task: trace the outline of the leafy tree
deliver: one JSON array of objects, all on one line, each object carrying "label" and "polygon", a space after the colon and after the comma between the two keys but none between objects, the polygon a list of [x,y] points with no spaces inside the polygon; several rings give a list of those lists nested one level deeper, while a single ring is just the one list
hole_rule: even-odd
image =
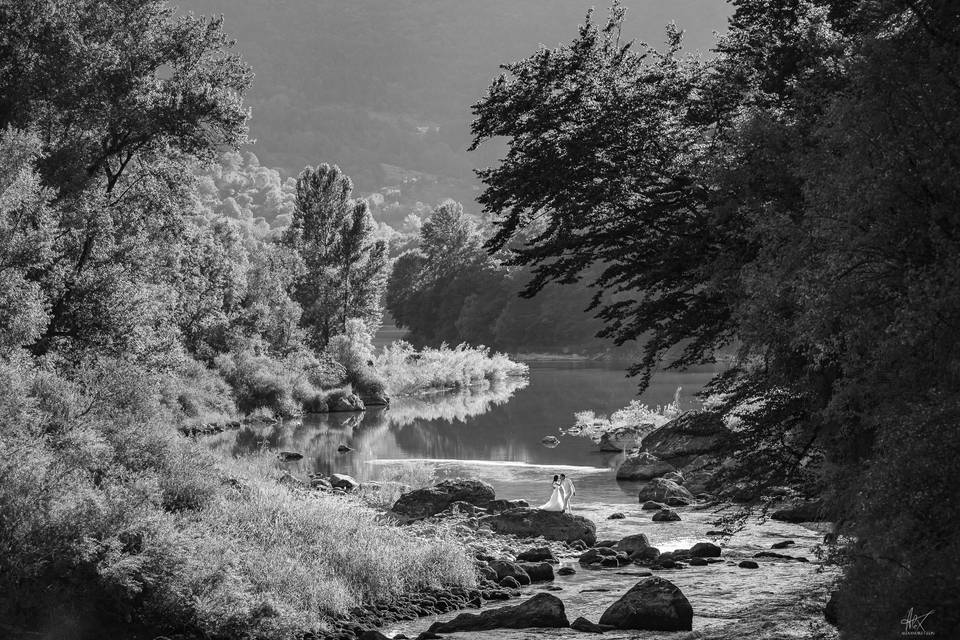
[{"label": "leafy tree", "polygon": [[0,352],[7,354],[10,350],[32,342],[39,336],[47,321],[46,298],[34,275],[39,271],[48,267],[53,253],[53,243],[56,229],[53,212],[51,208],[52,192],[41,185],[33,164],[40,153],[39,140],[33,135],[8,128],[0,134]]},{"label": "leafy tree", "polygon": [[298,176],[296,204],[292,223],[284,235],[284,242],[297,251],[303,260],[304,272],[296,283],[295,298],[303,308],[302,321],[314,346],[319,349],[324,348],[334,334],[345,332],[348,319],[361,319],[372,333],[381,322],[381,300],[386,283],[387,249],[385,242],[372,240],[374,227],[366,200],[352,200],[352,182],[337,167],[324,164],[314,168],[307,168]]},{"label": "leafy tree", "polygon": [[36,131],[42,144],[37,169],[44,183],[55,190],[58,236],[51,267],[39,278],[49,300],[48,322],[31,349],[42,354],[61,341],[88,346],[151,341],[133,327],[137,318],[155,338],[170,324],[160,317],[165,304],[151,288],[159,286],[157,269],[163,264],[162,246],[177,236],[184,211],[190,211],[188,161],[211,158],[219,147],[244,142],[248,113],[241,101],[252,74],[230,48],[219,21],[180,15],[161,0],[30,0],[0,5],[0,125]]},{"label": "leafy tree", "polygon": [[596,270],[594,306],[614,341],[646,340],[643,360],[633,368],[645,384],[666,353],[680,349],[675,366],[708,361],[721,346],[738,346],[739,363],[713,383],[719,410],[739,419],[733,477],[750,480],[758,491],[770,483],[792,482],[828,498],[826,512],[848,537],[840,612],[846,637],[893,637],[907,608],[937,609],[936,634],[952,635],[960,628],[956,590],[948,585],[957,571],[957,542],[948,525],[958,514],[956,457],[960,452],[955,398],[960,390],[960,288],[957,279],[960,122],[954,115],[960,99],[960,9],[955,3],[855,0],[737,0],[728,34],[719,39],[712,60],[679,56],[680,33],[670,28],[665,54],[620,42],[623,8],[615,3],[606,23],[586,22],[574,43],[508,65],[475,109],[474,146],[504,135],[510,148],[503,162],[480,173],[487,187],[480,199],[498,228],[488,248],[510,251],[511,262],[534,269],[526,293],[533,296],[549,282],[572,283]]}]

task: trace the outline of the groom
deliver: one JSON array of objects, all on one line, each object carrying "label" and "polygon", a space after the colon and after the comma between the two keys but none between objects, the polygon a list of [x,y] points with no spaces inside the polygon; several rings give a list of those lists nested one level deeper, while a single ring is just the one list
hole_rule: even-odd
[{"label": "groom", "polygon": [[561,472],[560,477],[560,488],[562,493],[563,503],[563,512],[569,512],[570,508],[569,507],[572,496],[576,494],[576,489],[573,481]]}]

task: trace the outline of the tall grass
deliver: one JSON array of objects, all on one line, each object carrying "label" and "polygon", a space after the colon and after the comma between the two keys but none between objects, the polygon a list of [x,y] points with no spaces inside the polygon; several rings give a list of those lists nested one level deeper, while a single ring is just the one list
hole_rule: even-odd
[{"label": "tall grass", "polygon": [[265,455],[242,461],[223,459],[175,433],[174,412],[163,403],[161,389],[179,388],[124,361],[89,361],[73,372],[39,367],[25,360],[0,363],[0,593],[0,620],[15,629],[44,633],[53,628],[77,629],[77,635],[109,637],[118,629],[142,628],[152,633],[189,633],[209,636],[291,638],[324,626],[324,619],[365,602],[387,600],[407,592],[442,585],[471,585],[475,579],[472,563],[455,539],[448,537],[417,538],[378,519],[378,512],[350,498],[322,494],[279,484],[275,460]]},{"label": "tall grass", "polygon": [[384,347],[374,358],[374,367],[384,380],[388,392],[392,395],[410,395],[434,390],[464,388],[485,382],[502,381],[508,377],[529,375],[529,365],[512,361],[502,353],[491,353],[487,347],[472,347],[463,343],[454,348],[444,345],[439,348],[425,348],[418,352],[409,343],[398,341]]}]

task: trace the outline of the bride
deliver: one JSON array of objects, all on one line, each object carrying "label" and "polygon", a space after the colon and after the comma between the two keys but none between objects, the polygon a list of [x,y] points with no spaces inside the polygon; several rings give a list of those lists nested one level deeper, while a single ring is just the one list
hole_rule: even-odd
[{"label": "bride", "polygon": [[547,503],[544,504],[539,507],[540,510],[553,511],[563,511],[563,493],[558,475],[554,475],[552,484],[553,488],[550,498]]}]

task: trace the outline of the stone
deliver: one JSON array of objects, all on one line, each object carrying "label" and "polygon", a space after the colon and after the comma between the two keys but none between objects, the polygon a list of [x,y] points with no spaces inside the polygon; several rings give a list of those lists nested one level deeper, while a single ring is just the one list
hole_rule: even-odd
[{"label": "stone", "polygon": [[625,515],[621,512],[615,512],[611,514],[610,514],[607,519],[610,520],[616,520],[625,519]]},{"label": "stone", "polygon": [[616,549],[619,551],[623,551],[629,555],[638,552],[642,551],[650,547],[649,540],[645,534],[640,533],[624,537],[616,543]]},{"label": "stone", "polygon": [[512,500],[496,499],[488,502],[487,504],[483,505],[487,512],[491,514],[499,513],[506,510],[523,507],[529,507],[529,503],[527,501],[520,499]]},{"label": "stone", "polygon": [[669,462],[675,459],[690,458],[704,454],[721,452],[732,439],[732,433],[723,423],[719,414],[705,411],[686,412],[645,436],[641,443],[641,450]]},{"label": "stone", "polygon": [[498,581],[502,582],[503,578],[508,577],[514,577],[520,585],[527,585],[531,583],[531,578],[527,573],[519,564],[504,560],[496,560],[489,563],[489,567],[496,572]]},{"label": "stone", "polygon": [[334,473],[329,477],[329,481],[332,487],[342,489],[346,491],[351,491],[359,487],[360,483],[350,475],[342,474],[338,474]]},{"label": "stone", "polygon": [[499,585],[505,588],[514,589],[520,589],[521,585],[515,577],[511,576],[506,576],[499,581]]},{"label": "stone", "polygon": [[641,509],[647,511],[655,510],[659,510],[663,508],[663,505],[657,502],[653,501],[647,501],[642,504]]},{"label": "stone", "polygon": [[560,443],[559,439],[555,436],[550,435],[542,438],[540,443],[549,448],[553,448],[557,447]]},{"label": "stone", "polygon": [[704,558],[698,557],[694,557],[689,560],[689,564],[692,566],[708,566],[710,563]]},{"label": "stone", "polygon": [[665,474],[662,476],[664,479],[672,481],[683,486],[684,482],[684,477],[682,473],[678,471],[674,471]]},{"label": "stone", "polygon": [[819,500],[813,501],[795,501],[784,506],[772,512],[770,517],[774,520],[793,523],[814,522],[821,520],[821,512],[823,508],[823,502]]},{"label": "stone", "polygon": [[709,542],[703,542],[697,543],[690,549],[690,556],[696,558],[719,557],[721,554],[721,549],[719,546]]},{"label": "stone", "polygon": [[377,630],[373,629],[368,629],[358,636],[357,635],[358,640],[391,640],[390,637]]},{"label": "stone", "polygon": [[599,451],[604,452],[614,452],[618,453],[624,451],[633,441],[630,442],[618,440],[609,434],[607,433],[602,433],[597,444]]},{"label": "stone", "polygon": [[753,558],[767,558],[789,560],[791,561],[808,562],[808,559],[804,557],[798,557],[772,552],[767,551],[754,554]]},{"label": "stone", "polygon": [[468,502],[458,500],[449,504],[441,513],[444,514],[464,514],[475,515],[479,513],[485,513],[484,510]]},{"label": "stone", "polygon": [[354,449],[349,446],[345,444],[340,444],[337,449],[338,452],[343,453],[353,451]]},{"label": "stone", "polygon": [[633,561],[638,562],[651,562],[656,560],[661,555],[659,550],[655,547],[648,547],[648,548],[635,552],[630,556]]},{"label": "stone", "polygon": [[680,516],[675,511],[668,509],[664,509],[656,512],[653,516],[652,520],[655,522],[673,522],[681,520]]},{"label": "stone", "polygon": [[514,535],[521,537],[542,537],[549,540],[556,540],[571,543],[579,540],[590,546],[596,541],[596,527],[593,522],[581,516],[562,512],[545,511],[531,508],[517,508],[480,518],[479,525],[488,527],[496,533]]},{"label": "stone", "polygon": [[687,631],[692,630],[693,609],[689,602],[677,586],[662,577],[654,576],[639,581],[625,594],[605,610],[598,623],[602,625],[609,625],[618,629],[656,630],[661,631]]},{"label": "stone", "polygon": [[596,633],[600,634],[604,632],[604,628],[597,624],[592,622],[581,616],[576,619],[570,626],[572,629],[583,632],[590,633]]},{"label": "stone", "polygon": [[779,542],[775,543],[770,547],[773,549],[782,549],[790,547],[796,544],[793,540],[786,540]]},{"label": "stone", "polygon": [[377,406],[388,406],[390,403],[390,398],[382,391],[371,391],[359,395],[362,404],[366,407]]},{"label": "stone", "polygon": [[325,491],[332,491],[333,487],[329,480],[325,478],[319,477],[313,477],[310,479],[309,486],[314,489]]},{"label": "stone", "polygon": [[280,461],[285,462],[297,461],[303,459],[303,454],[296,452],[284,451],[280,451],[277,455],[277,457]]},{"label": "stone", "polygon": [[668,496],[665,502],[667,506],[676,507],[680,507],[687,506],[691,504],[691,500],[684,497],[678,496]]},{"label": "stone", "polygon": [[442,511],[453,502],[464,502],[477,506],[484,506],[494,499],[495,495],[492,486],[485,482],[474,479],[454,479],[443,481],[434,486],[415,490],[401,495],[392,508],[395,513],[404,516],[417,519],[432,516]]},{"label": "stone", "polygon": [[525,563],[519,565],[528,575],[532,582],[554,581],[554,572],[553,567],[549,562]]},{"label": "stone", "polygon": [[584,541],[580,540],[576,540],[568,545],[571,549],[579,551],[583,551],[587,549],[588,545]]},{"label": "stone", "polygon": [[690,502],[694,501],[693,495],[685,488],[672,481],[661,478],[656,478],[651,481],[639,489],[638,497],[640,504],[649,501],[665,502],[668,498],[675,497],[685,498]]},{"label": "stone", "polygon": [[738,565],[738,567],[748,569],[755,569],[759,568],[759,564],[754,561],[750,560],[742,560]]},{"label": "stone", "polygon": [[551,549],[547,547],[534,547],[517,554],[516,559],[519,562],[546,562],[557,563],[559,562]]},{"label": "stone", "polygon": [[354,412],[363,411],[365,408],[364,404],[360,397],[353,393],[349,394],[337,394],[328,398],[328,407],[330,412]]},{"label": "stone", "polygon": [[462,631],[478,631],[502,628],[520,629],[527,628],[564,628],[569,626],[562,601],[551,593],[541,592],[524,602],[518,605],[486,610],[478,614],[464,613],[447,622],[436,622],[429,627],[429,631],[435,633],[452,633]]},{"label": "stone", "polygon": [[660,477],[676,470],[674,466],[647,452],[642,452],[637,455],[626,458],[617,470],[616,479],[628,481],[645,481]]},{"label": "stone", "polygon": [[443,637],[438,634],[428,631],[424,631],[417,636],[416,640],[439,640]]},{"label": "stone", "polygon": [[576,570],[572,567],[568,566],[565,566],[558,569],[556,573],[563,576],[572,575],[576,574]]}]

